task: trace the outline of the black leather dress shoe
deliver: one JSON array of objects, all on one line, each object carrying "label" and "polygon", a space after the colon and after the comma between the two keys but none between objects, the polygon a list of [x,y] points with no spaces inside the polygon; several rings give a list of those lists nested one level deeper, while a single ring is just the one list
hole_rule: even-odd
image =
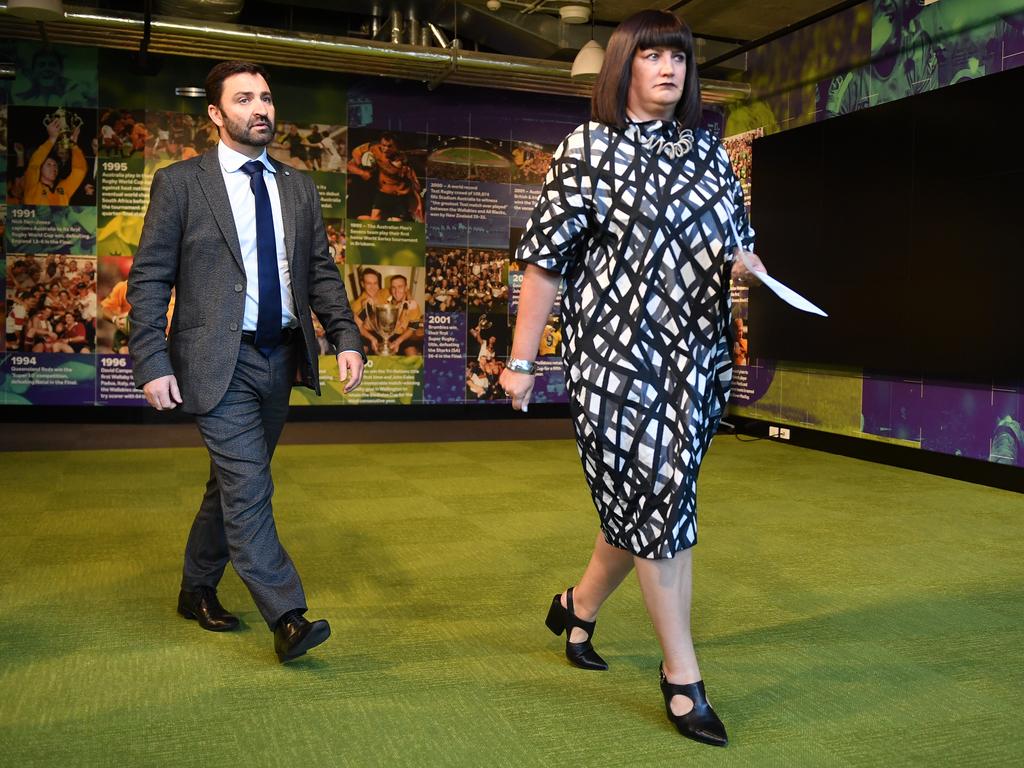
[{"label": "black leather dress shoe", "polygon": [[180,590],[177,612],[188,619],[197,621],[202,628],[211,631],[228,631],[237,628],[239,624],[239,620],[222,606],[217,597],[215,588],[203,586],[194,591]]},{"label": "black leather dress shoe", "polygon": [[298,610],[288,612],[279,620],[274,633],[274,640],[275,650],[281,662],[286,662],[298,657],[327,640],[330,635],[330,626],[326,620],[307,621]]}]

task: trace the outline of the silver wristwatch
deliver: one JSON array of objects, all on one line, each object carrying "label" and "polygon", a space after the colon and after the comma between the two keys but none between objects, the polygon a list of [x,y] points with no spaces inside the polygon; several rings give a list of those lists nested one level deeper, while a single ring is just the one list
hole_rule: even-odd
[{"label": "silver wristwatch", "polygon": [[514,372],[535,375],[536,373],[537,366],[535,362],[516,358],[509,358],[506,364],[506,368]]}]

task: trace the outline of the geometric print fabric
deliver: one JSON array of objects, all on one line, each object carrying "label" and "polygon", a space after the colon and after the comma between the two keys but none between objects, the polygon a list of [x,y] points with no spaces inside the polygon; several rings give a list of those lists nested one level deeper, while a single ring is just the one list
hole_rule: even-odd
[{"label": "geometric print fabric", "polygon": [[[519,244],[516,259],[562,274],[567,284],[562,302],[563,352],[571,413],[583,468],[608,543],[650,559],[669,558],[696,543],[696,482],[700,466],[728,399],[732,370],[728,338],[730,320],[729,273],[734,245],[753,250],[753,235],[744,208],[742,190],[720,141],[703,130],[697,132],[692,150],[680,158],[653,151],[658,139],[676,142],[681,133],[674,121],[629,122],[623,130],[592,121],[577,128],[558,146],[536,207]],[[734,243],[728,221],[733,220],[742,242]]]}]

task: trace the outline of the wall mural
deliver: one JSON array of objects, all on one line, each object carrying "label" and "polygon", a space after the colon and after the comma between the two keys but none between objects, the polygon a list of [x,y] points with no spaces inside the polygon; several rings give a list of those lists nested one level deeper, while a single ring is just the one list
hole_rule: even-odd
[{"label": "wall mural", "polygon": [[[343,394],[332,349],[321,335],[322,398],[296,388],[292,404],[454,404],[504,401],[498,380],[508,354],[523,269],[509,259],[549,166],[556,143],[589,114],[585,100],[508,94],[449,86],[432,93],[420,84],[344,79],[325,73],[274,69],[271,76],[279,120],[269,152],[277,160],[311,175],[320,193],[329,248],[350,295],[369,362],[362,386],[350,395]],[[3,196],[2,317],[0,405],[145,405],[132,380],[126,283],[147,210],[151,177],[160,167],[209,151],[218,141],[203,100],[175,97],[175,86],[201,84],[213,61],[170,59],[156,76],[135,75],[130,56],[121,52],[17,42],[3,50],[17,65],[18,78],[0,85],[0,192]],[[539,353],[538,402],[565,402],[556,306]]]},{"label": "wall mural", "polygon": [[[370,361],[364,385],[347,397],[338,385],[332,349],[322,340],[323,398],[295,389],[293,404],[449,404],[502,402],[496,382],[508,352],[523,270],[511,257],[557,143],[589,113],[585,100],[445,86],[431,93],[419,84],[343,78],[329,73],[276,69],[271,73],[279,120],[270,152],[276,159],[310,174],[319,188],[331,252],[348,289]],[[169,58],[157,75],[137,75],[127,53],[72,46],[48,48],[34,42],[12,42],[0,51],[17,65],[17,79],[0,82],[1,321],[0,405],[144,405],[132,382],[125,282],[139,239],[153,172],[164,165],[208,150],[217,140],[202,100],[175,97],[175,86],[201,84],[212,61]],[[925,6],[916,0],[872,0],[750,53],[751,99],[720,114],[706,111],[704,124],[723,135],[742,183],[749,191],[750,146],[753,138],[1024,64],[1024,0],[944,0]],[[1024,393],[1018,389],[875,377],[860,371],[809,368],[750,357],[746,346],[747,290],[733,286],[736,377],[732,407],[735,414],[1024,467]],[[535,395],[538,402],[565,402],[556,304],[538,352],[541,373]]]}]

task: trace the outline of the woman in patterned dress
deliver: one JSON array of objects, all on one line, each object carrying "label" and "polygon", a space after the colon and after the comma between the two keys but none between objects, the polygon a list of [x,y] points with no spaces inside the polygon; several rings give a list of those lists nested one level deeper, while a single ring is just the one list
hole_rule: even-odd
[{"label": "woman in patterned dress", "polygon": [[[591,558],[579,583],[553,598],[546,625],[556,634],[566,631],[566,654],[572,664],[585,669],[608,669],[591,644],[598,609],[634,567],[664,656],[660,680],[668,717],[685,737],[723,747],[727,740],[725,728],[707,701],[691,637],[691,548],[696,542],[695,490],[698,471],[726,403],[731,379],[729,281],[749,275],[735,251],[752,249],[753,235],[745,214],[742,191],[719,139],[700,129],[700,97],[690,29],[673,14],[654,10],[641,12],[624,21],[613,34],[593,92],[592,121],[577,128],[560,144],[515,258],[526,263],[512,353],[501,382],[515,409],[527,409],[533,388],[532,363],[561,278],[567,283],[562,303],[564,364],[571,411],[584,471],[602,525]],[[752,253],[754,267],[764,269]]]}]

